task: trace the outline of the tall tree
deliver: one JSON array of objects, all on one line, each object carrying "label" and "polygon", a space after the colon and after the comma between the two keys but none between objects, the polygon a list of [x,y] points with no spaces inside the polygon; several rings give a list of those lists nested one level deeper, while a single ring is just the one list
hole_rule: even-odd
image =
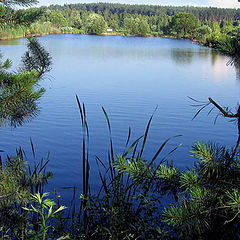
[{"label": "tall tree", "polygon": [[87,32],[93,34],[98,34],[103,33],[106,29],[107,25],[106,22],[102,16],[98,14],[92,13],[92,15],[91,13],[87,19],[87,24],[86,29],[87,27]]},{"label": "tall tree", "polygon": [[192,35],[195,30],[200,26],[200,21],[191,13],[177,13],[172,19],[171,25],[172,25],[173,30],[174,30],[179,34],[186,36],[188,35]]}]

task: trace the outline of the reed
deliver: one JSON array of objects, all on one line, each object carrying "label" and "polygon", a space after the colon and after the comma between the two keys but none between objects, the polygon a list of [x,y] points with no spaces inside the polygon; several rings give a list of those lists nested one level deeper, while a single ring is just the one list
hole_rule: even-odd
[{"label": "reed", "polygon": [[79,217],[79,221],[83,211],[83,223],[84,231],[87,232],[88,219],[88,215],[87,202],[89,197],[90,189],[89,178],[90,174],[89,155],[89,133],[87,121],[86,116],[86,111],[84,103],[81,106],[81,104],[77,95],[76,94],[76,98],[78,106],[80,113],[81,120],[82,134],[82,184],[83,194],[81,197],[82,199],[80,207]]},{"label": "reed", "polygon": [[[92,195],[89,180],[90,175],[89,154],[89,131],[87,121],[85,105],[84,103],[81,104],[78,96],[76,96],[78,107],[80,112],[82,131],[82,183],[83,193],[81,196],[81,202],[79,215],[79,227],[83,226],[84,236],[89,239],[94,233],[94,237],[100,239],[109,239],[114,238],[119,239],[123,239],[134,233],[137,236],[141,237],[149,235],[156,236],[156,231],[150,223],[154,218],[157,223],[154,214],[155,210],[160,208],[160,197],[157,202],[154,199],[156,192],[151,189],[154,176],[142,186],[141,177],[136,181],[119,168],[122,162],[130,162],[136,166],[142,162],[144,168],[143,175],[147,175],[154,167],[155,170],[154,175],[166,159],[166,155],[156,166],[156,161],[170,139],[165,140],[149,162],[142,160],[143,155],[150,129],[151,124],[154,114],[150,117],[144,134],[135,140],[131,141],[131,130],[130,126],[126,142],[124,152],[120,155],[115,154],[114,149],[114,145],[112,136],[111,121],[104,107],[102,109],[104,115],[107,123],[109,135],[109,145],[107,162],[96,156],[96,162],[99,168],[99,177],[101,182],[101,186],[98,192]],[[176,150],[179,146],[169,151],[169,155]],[[76,215],[73,209],[72,216]],[[135,229],[136,225],[137,223],[139,229]],[[83,223],[81,226],[81,215]],[[132,225],[127,224],[131,221]],[[146,210],[154,207],[152,210]]]},{"label": "reed", "polygon": [[27,28],[21,25],[15,25],[14,27],[11,25],[4,25],[0,26],[0,39],[4,40],[5,39],[13,39],[18,38],[25,37],[27,30]]},{"label": "reed", "polygon": [[61,31],[50,22],[42,22],[44,23],[37,21],[39,22],[36,22],[30,25],[30,26],[27,33],[30,35],[35,35],[33,34],[40,35],[45,35],[50,34],[61,33]]},{"label": "reed", "polygon": [[[62,33],[61,29],[60,29],[56,27],[50,22],[43,22],[45,23],[39,22],[35,22],[28,26],[29,27],[22,25],[1,25],[0,28],[0,40],[8,39],[12,39],[24,37],[32,35],[40,35],[55,34]],[[72,29],[71,33],[79,33],[74,29]]]}]

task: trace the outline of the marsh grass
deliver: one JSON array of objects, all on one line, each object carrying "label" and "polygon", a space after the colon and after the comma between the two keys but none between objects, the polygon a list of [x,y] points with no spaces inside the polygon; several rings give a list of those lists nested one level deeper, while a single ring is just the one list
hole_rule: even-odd
[{"label": "marsh grass", "polygon": [[28,36],[39,36],[51,34],[58,34],[62,33],[67,34],[81,34],[85,33],[85,31],[81,29],[81,30],[71,27],[63,27],[59,28],[50,22],[42,22],[38,21],[33,23],[30,26],[6,24],[7,25],[1,25],[0,28],[0,40],[21,38]]},{"label": "marsh grass", "polygon": [[0,38],[1,40],[8,39],[13,39],[18,38],[25,37],[27,32],[27,27],[20,25],[13,25],[15,26],[9,25],[1,25],[0,28]]},{"label": "marsh grass", "polygon": [[52,34],[61,33],[61,31],[50,22],[43,22],[45,23],[39,22],[33,22],[35,23],[31,24],[27,31],[27,34],[32,35],[43,35]]}]

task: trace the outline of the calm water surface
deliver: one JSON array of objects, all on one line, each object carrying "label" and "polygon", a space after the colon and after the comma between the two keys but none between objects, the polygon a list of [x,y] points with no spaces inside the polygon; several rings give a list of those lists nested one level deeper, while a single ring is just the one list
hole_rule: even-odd
[{"label": "calm water surface", "polygon": [[[184,144],[168,158],[177,166],[183,168],[192,166],[194,160],[190,153],[192,143],[198,140],[208,141],[210,140],[230,146],[234,144],[237,134],[236,126],[220,117],[215,125],[213,123],[217,112],[207,115],[207,111],[203,112],[192,122],[192,118],[198,109],[191,106],[192,102],[187,96],[200,100],[206,100],[210,96],[223,106],[230,106],[234,112],[240,97],[240,84],[237,71],[233,66],[226,66],[228,58],[217,53],[211,49],[203,47],[186,40],[179,40],[163,38],[146,38],[111,36],[62,35],[48,35],[38,39],[51,54],[53,61],[52,70],[41,83],[47,90],[39,104],[41,111],[38,117],[32,121],[17,129],[1,128],[1,148],[9,154],[14,155],[16,147],[22,146],[28,154],[30,162],[32,158],[29,138],[32,137],[38,158],[45,157],[50,150],[50,161],[49,168],[54,174],[54,178],[50,181],[49,190],[56,188],[62,191],[61,187],[76,186],[80,188],[81,180],[81,125],[75,95],[79,96],[80,100],[86,104],[87,116],[90,132],[90,149],[91,179],[93,188],[97,189],[99,181],[95,155],[106,161],[109,142],[106,120],[101,109],[101,105],[105,107],[111,121],[115,152],[120,153],[124,150],[124,146],[130,125],[132,130],[132,141],[143,134],[149,118],[158,105],[158,109],[154,116],[144,158],[149,159],[154,155],[160,145],[166,138],[179,134],[184,136],[172,140],[167,146],[163,155],[179,144]],[[0,41],[0,47],[5,56],[13,60],[15,68],[18,64],[22,55],[26,49],[25,39],[10,41]]]}]

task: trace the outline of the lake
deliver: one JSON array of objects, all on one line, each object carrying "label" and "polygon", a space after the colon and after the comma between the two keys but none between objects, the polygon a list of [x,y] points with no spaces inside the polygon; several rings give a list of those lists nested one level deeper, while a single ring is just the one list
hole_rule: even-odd
[{"label": "lake", "polygon": [[[109,146],[109,137],[106,119],[102,111],[101,106],[105,107],[111,122],[115,154],[123,152],[128,133],[129,126],[131,126],[132,135],[131,142],[144,133],[148,121],[155,108],[159,106],[154,115],[150,130],[148,141],[143,155],[143,159],[151,159],[159,147],[167,138],[180,134],[183,137],[174,138],[168,143],[158,161],[162,159],[173,148],[181,144],[180,148],[167,158],[180,168],[192,167],[195,159],[190,154],[192,143],[198,141],[212,141],[229,146],[233,146],[237,137],[237,126],[225,119],[220,117],[214,126],[214,120],[218,111],[207,114],[209,109],[200,113],[196,119],[191,120],[200,107],[193,107],[194,102],[187,96],[206,102],[209,96],[221,105],[230,107],[234,112],[238,103],[240,94],[240,82],[237,69],[233,66],[225,65],[229,59],[213,50],[185,40],[148,37],[150,38],[113,36],[67,35],[51,35],[37,38],[50,53],[53,61],[52,70],[39,84],[47,89],[39,104],[41,110],[37,118],[17,129],[6,127],[1,128],[1,149],[10,155],[14,155],[16,147],[21,146],[26,152],[30,162],[32,162],[30,142],[31,136],[38,160],[50,153],[50,162],[47,168],[53,172],[54,176],[47,189],[51,191],[55,188],[65,193],[65,200],[70,199],[71,191],[61,189],[73,186],[81,187],[81,123],[75,95],[79,96],[80,101],[85,103],[90,134],[90,148],[91,184],[94,192],[99,188],[98,169],[95,158],[96,154],[102,161],[107,162],[107,153]],[[7,41],[0,41],[0,48],[4,55],[13,60],[13,70],[17,66],[26,48],[24,39]]]}]

